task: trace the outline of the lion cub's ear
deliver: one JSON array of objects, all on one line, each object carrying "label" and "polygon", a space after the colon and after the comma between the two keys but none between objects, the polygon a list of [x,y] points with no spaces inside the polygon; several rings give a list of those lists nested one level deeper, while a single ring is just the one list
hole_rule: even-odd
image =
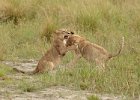
[{"label": "lion cub's ear", "polygon": [[75,34],[72,30],[71,33],[71,34]]},{"label": "lion cub's ear", "polygon": [[60,33],[60,30],[56,30],[55,29],[54,34],[56,34]]}]

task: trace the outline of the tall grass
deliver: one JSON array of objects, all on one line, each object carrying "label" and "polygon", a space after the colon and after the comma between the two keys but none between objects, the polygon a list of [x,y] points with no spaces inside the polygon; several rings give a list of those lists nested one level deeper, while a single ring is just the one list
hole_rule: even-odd
[{"label": "tall grass", "polygon": [[[140,53],[140,0],[66,0],[6,0],[2,6],[0,3],[0,12],[3,12],[4,15],[0,15],[0,16],[0,20],[4,20],[4,18],[8,18],[7,16],[14,16],[18,17],[18,25],[15,25],[12,21],[2,22],[0,24],[0,60],[14,59],[29,58],[39,59],[44,52],[46,51],[50,44],[49,42],[51,34],[55,29],[64,27],[69,28],[75,31],[76,33],[86,37],[90,41],[101,45],[114,54],[118,50],[120,41],[122,36],[126,37],[125,38],[125,46],[121,55],[111,60],[108,64],[108,70],[104,73],[97,73],[95,65],[90,66],[87,62],[81,61],[72,69],[62,72],[63,71],[57,72],[56,76],[50,78],[48,84],[51,83],[65,85],[69,85],[77,87],[80,89],[84,89],[91,90],[97,92],[119,93],[129,95],[138,95],[140,91],[139,85],[140,67],[139,69]],[[68,62],[72,57],[68,55],[64,59],[64,63]],[[1,3],[4,0],[0,0]],[[2,16],[6,16],[7,17],[1,17]]]}]

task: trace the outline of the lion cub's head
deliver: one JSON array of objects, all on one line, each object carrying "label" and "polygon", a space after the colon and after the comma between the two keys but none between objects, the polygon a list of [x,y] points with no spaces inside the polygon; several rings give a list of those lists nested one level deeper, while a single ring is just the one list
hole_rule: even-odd
[{"label": "lion cub's head", "polygon": [[69,37],[67,41],[66,46],[77,45],[82,41],[85,40],[84,38],[78,35],[73,35]]},{"label": "lion cub's head", "polygon": [[75,33],[66,29],[58,29],[60,30],[56,30],[54,33],[54,38],[58,38],[63,40],[66,39],[67,39]]}]

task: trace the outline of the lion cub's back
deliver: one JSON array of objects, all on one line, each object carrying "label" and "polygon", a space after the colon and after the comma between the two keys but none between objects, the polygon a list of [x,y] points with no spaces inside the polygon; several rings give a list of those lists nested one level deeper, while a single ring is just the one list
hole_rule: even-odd
[{"label": "lion cub's back", "polygon": [[88,60],[89,61],[93,61],[97,58],[99,58],[103,59],[101,58],[106,59],[107,58],[109,54],[108,54],[107,50],[100,46],[96,44],[91,43],[89,44],[84,48],[83,47],[83,51],[82,56]]}]

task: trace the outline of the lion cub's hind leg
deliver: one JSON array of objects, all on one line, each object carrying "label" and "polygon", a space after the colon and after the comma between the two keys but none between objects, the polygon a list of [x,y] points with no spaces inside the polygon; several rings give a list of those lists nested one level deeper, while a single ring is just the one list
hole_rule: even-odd
[{"label": "lion cub's hind leg", "polygon": [[98,69],[104,71],[105,69],[105,61],[101,59],[97,58],[95,60],[96,65]]},{"label": "lion cub's hind leg", "polygon": [[51,71],[55,69],[55,66],[53,62],[47,62],[47,64],[45,66],[45,71]]},{"label": "lion cub's hind leg", "polygon": [[53,63],[53,62],[48,61],[44,60],[40,62],[39,61],[37,68],[35,70],[34,74],[37,73],[42,73],[50,71],[52,71],[55,67]]}]

